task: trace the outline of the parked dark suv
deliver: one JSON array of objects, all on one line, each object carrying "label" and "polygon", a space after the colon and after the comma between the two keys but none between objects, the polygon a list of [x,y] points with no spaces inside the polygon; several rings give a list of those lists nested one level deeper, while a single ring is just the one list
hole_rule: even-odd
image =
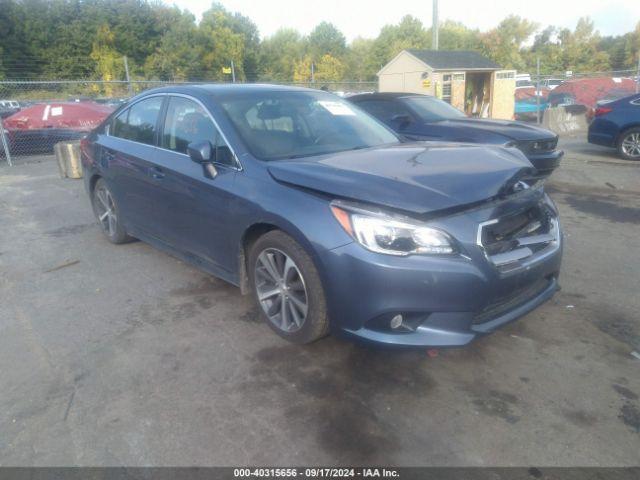
[{"label": "parked dark suv", "polygon": [[522,153],[514,148],[430,143],[401,143],[393,132],[357,107],[326,92],[287,87],[248,85],[166,87],[141,94],[119,109],[81,143],[86,185],[99,223],[110,242],[123,243],[135,236],[253,294],[264,318],[276,333],[296,343],[312,342],[331,331],[357,339],[394,346],[460,346],[528,312],[550,298],[556,290],[561,257],[561,235],[556,208],[540,186],[525,183],[534,170]]},{"label": "parked dark suv", "polygon": [[515,121],[471,118],[444,101],[431,96],[407,93],[385,93],[356,94],[348,99],[380,120],[399,134],[410,140],[428,140],[478,143],[516,147],[521,150],[537,170],[540,178],[550,175],[559,164],[564,152],[557,149],[558,135],[548,130],[537,126]]}]

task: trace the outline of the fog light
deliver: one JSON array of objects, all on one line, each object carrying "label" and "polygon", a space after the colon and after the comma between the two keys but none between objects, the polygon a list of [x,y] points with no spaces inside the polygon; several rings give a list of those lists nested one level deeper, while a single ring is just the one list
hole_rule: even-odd
[{"label": "fog light", "polygon": [[402,326],[403,320],[403,315],[399,314],[393,317],[390,321],[390,328],[393,329],[397,329]]}]

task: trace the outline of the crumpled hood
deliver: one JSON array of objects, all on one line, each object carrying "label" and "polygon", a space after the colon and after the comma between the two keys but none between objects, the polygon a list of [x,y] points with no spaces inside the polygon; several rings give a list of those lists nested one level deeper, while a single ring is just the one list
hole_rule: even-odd
[{"label": "crumpled hood", "polygon": [[339,197],[386,206],[418,214],[422,214],[459,207],[493,198],[512,186],[521,178],[534,172],[532,165],[521,152],[512,148],[433,142],[419,142],[362,150],[350,151],[303,159],[272,161],[268,167],[270,174],[278,181],[322,192]]},{"label": "crumpled hood", "polygon": [[486,132],[501,135],[511,140],[518,141],[545,140],[551,140],[555,138],[556,134],[546,129],[536,126],[514,121],[467,118],[460,118],[441,121],[436,123],[427,123],[426,128],[436,126],[442,128],[448,128],[452,130],[460,130],[461,134],[475,130],[481,134]]}]

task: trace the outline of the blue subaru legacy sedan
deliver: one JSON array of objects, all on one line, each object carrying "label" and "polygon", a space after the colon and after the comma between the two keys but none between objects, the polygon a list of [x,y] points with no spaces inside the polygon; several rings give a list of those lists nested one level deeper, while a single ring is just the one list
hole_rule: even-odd
[{"label": "blue subaru legacy sedan", "polygon": [[117,244],[138,238],[233,284],[253,296],[266,322],[277,334],[295,343],[309,343],[331,332],[372,343],[402,347],[461,346],[534,309],[555,294],[561,260],[562,240],[557,210],[540,183],[526,181],[536,171],[518,148],[430,142],[403,143],[390,129],[354,105],[323,91],[264,85],[213,85],[169,87],[145,92],[117,110],[81,143],[86,185],[98,222],[109,241]]}]

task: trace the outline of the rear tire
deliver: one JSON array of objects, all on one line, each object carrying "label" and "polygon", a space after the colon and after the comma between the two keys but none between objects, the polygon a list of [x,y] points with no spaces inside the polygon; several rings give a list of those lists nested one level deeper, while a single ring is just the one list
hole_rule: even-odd
[{"label": "rear tire", "polygon": [[250,283],[257,306],[269,326],[280,336],[293,343],[304,344],[313,342],[329,334],[329,323],[324,289],[318,272],[311,258],[297,242],[281,231],[275,230],[265,234],[254,243],[249,253],[247,267]]},{"label": "rear tire", "polygon": [[105,181],[101,178],[95,184],[92,194],[92,204],[94,213],[103,233],[110,242],[116,244],[121,244],[130,242],[136,239],[127,234],[122,224],[120,211],[111,192],[108,187]]},{"label": "rear tire", "polygon": [[625,159],[639,161],[640,159],[640,127],[636,127],[625,131],[621,134],[617,145],[617,149],[620,156]]}]

